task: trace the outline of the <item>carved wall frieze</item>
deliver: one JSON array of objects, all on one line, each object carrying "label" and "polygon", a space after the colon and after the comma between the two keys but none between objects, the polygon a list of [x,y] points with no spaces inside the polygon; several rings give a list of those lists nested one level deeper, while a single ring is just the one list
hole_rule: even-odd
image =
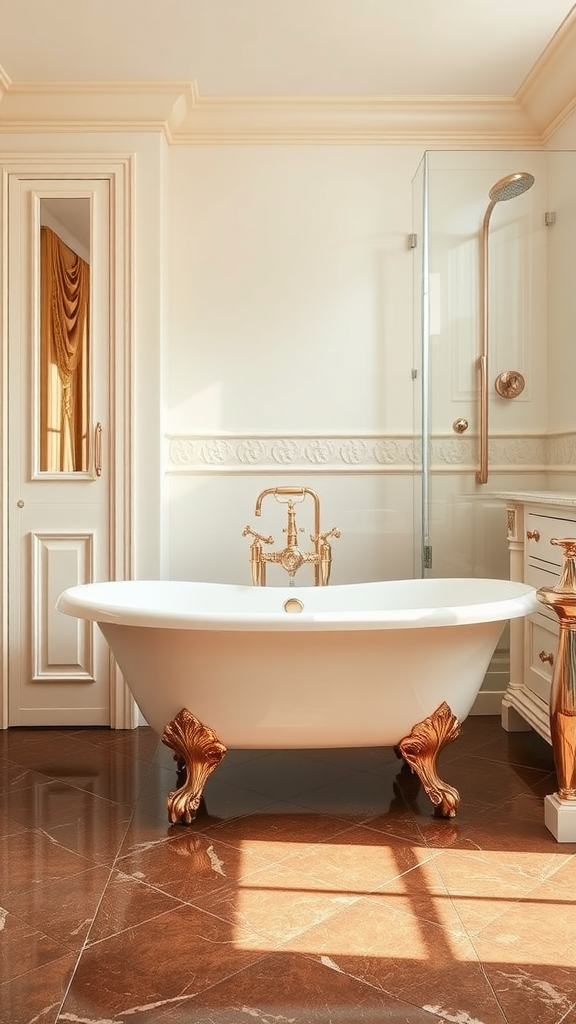
[{"label": "carved wall frieze", "polygon": [[547,438],[546,445],[547,464],[556,467],[572,467],[576,468],[576,433],[569,433],[560,435],[552,435]]},{"label": "carved wall frieze", "polygon": [[[251,435],[168,435],[167,440],[167,472],[200,474],[233,472],[260,473],[272,469],[276,472],[383,473],[411,473],[420,466],[422,447],[420,439],[401,435]],[[576,467],[576,433],[551,436],[507,436],[491,437],[489,444],[489,459],[491,468],[509,472],[533,470],[538,471]],[[429,450],[431,470],[438,472],[472,472],[477,468],[478,442],[474,436],[456,436],[451,434],[432,437]]]}]

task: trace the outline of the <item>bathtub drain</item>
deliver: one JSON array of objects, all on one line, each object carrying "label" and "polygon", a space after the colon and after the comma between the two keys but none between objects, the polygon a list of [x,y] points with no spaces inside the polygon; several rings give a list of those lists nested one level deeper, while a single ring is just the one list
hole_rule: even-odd
[{"label": "bathtub drain", "polygon": [[295,598],[290,598],[284,603],[283,607],[286,613],[295,614],[301,613],[304,609],[304,605],[299,599]]}]

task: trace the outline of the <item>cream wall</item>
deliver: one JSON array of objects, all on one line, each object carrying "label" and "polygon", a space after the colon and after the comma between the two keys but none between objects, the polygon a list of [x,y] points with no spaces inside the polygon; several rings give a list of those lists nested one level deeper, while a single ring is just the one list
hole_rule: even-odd
[{"label": "cream wall", "polygon": [[[167,349],[166,485],[169,513],[167,575],[249,582],[248,541],[239,539],[243,525],[258,526],[251,513],[260,489],[287,483],[312,487],[321,497],[323,530],[338,524],[344,534],[333,546],[333,581],[411,576],[421,568],[414,560],[414,528],[420,517],[413,482],[413,427],[420,382],[412,380],[415,265],[407,237],[415,227],[412,182],[425,149],[416,147],[365,145],[173,147],[169,152],[169,345]],[[493,298],[496,306],[494,374],[510,366],[526,373],[527,387],[522,399],[509,403],[491,397],[492,430],[498,435],[489,486],[478,488],[474,478],[477,461],[478,234],[491,183],[514,167],[515,156],[433,153],[438,176],[433,182],[433,269],[441,283],[441,326],[432,341],[433,483],[430,506],[435,575],[507,575],[505,510],[489,491],[543,485],[546,478],[544,437],[547,429],[546,348],[546,230],[541,223],[546,201],[538,154],[530,154],[539,181],[532,192],[495,213]],[[460,438],[453,433],[452,421],[463,414],[470,422],[469,432]],[[516,262],[515,287],[501,286],[510,263]],[[270,508],[266,507],[258,532],[270,533]]]},{"label": "cream wall", "polygon": [[[239,536],[247,523],[267,534],[275,512],[268,502],[259,526],[253,515],[255,496],[265,487],[292,484],[310,487],[320,494],[323,530],[339,525],[343,536],[333,544],[333,582],[412,576],[412,464],[410,455],[413,427],[412,255],[407,240],[412,228],[412,178],[423,151],[412,147],[350,146],[238,146],[174,147],[169,154],[169,346],[167,380],[169,575],[249,583],[248,542]],[[300,518],[308,536],[313,526],[304,508]],[[387,450],[375,449],[383,437],[392,439]],[[274,538],[281,542],[285,513]]]},{"label": "cream wall", "polygon": [[176,147],[170,151],[170,310],[171,354],[168,384],[169,426],[170,431],[257,431],[412,430],[410,369],[412,356],[411,286],[412,261],[407,239],[411,228],[411,180],[420,154],[417,150],[371,146],[303,146],[252,146]]}]

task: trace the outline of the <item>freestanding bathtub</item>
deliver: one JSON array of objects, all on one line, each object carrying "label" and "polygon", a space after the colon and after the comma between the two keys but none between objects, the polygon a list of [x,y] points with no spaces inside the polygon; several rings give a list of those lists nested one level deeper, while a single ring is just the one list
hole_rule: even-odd
[{"label": "freestanding bathtub", "polygon": [[228,748],[288,748],[392,746],[419,776],[439,815],[454,816],[459,802],[459,793],[438,778],[435,766],[439,750],[458,735],[460,724],[469,714],[506,621],[540,610],[534,587],[501,579],[409,579],[405,580],[319,587],[258,587],[178,581],[123,581],[75,586],[61,593],[56,606],[60,612],[97,622],[146,721],[175,752],[181,786],[167,796],[169,820],[190,823],[195,816],[206,780]]}]

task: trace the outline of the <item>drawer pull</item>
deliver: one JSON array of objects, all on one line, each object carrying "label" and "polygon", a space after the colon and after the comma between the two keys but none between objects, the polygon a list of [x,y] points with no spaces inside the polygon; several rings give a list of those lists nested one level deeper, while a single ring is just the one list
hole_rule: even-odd
[{"label": "drawer pull", "polygon": [[534,530],[532,531],[528,530],[526,535],[528,540],[534,540],[535,542],[539,542],[540,538],[540,534],[538,530]]},{"label": "drawer pull", "polygon": [[554,663],[554,657],[553,653],[547,653],[544,651],[540,651],[539,656],[542,663],[547,662],[551,665],[555,664]]}]

